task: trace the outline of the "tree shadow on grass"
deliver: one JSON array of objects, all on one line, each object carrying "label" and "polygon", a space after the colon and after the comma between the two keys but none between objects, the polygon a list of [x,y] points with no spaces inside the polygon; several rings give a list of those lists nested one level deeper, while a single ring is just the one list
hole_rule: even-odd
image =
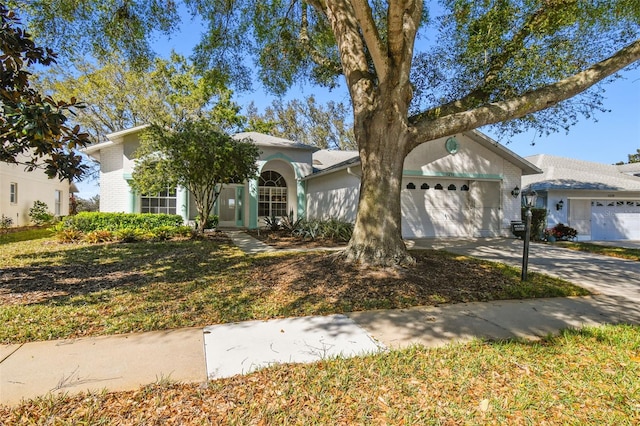
[{"label": "tree shadow on grass", "polygon": [[0,275],[0,301],[4,304],[18,304],[39,303],[114,289],[125,291],[133,291],[155,282],[177,283],[212,274],[232,267],[243,260],[242,255],[231,248],[228,242],[200,240],[198,241],[174,241],[147,243],[108,244],[72,247],[66,246],[42,252],[16,255],[15,259],[26,266],[4,266]]}]

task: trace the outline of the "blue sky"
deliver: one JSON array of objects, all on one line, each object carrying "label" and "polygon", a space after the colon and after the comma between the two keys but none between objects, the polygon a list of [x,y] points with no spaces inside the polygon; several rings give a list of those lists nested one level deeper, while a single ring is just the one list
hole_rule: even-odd
[{"label": "blue sky", "polygon": [[[640,68],[623,72],[621,78],[605,86],[604,107],[611,111],[606,113],[596,113],[594,119],[583,119],[576,125],[571,128],[568,134],[564,132],[538,137],[533,133],[525,133],[515,136],[506,146],[517,154],[523,157],[538,154],[547,154],[609,164],[627,160],[629,154],[635,153],[640,147]],[[171,49],[188,56],[198,39],[201,26],[196,22],[186,20],[182,27],[190,29],[176,34],[169,40],[159,39],[155,46],[160,55],[167,56]],[[319,102],[337,101],[349,104],[349,98],[345,88],[332,90],[300,84],[291,88],[284,99],[303,98],[313,94]],[[245,108],[253,101],[261,112],[276,98],[266,93],[256,81],[253,92],[236,94],[235,100]],[[87,198],[98,193],[97,182],[82,182],[78,185],[81,197]],[[480,128],[491,137],[495,137],[490,131]]]}]

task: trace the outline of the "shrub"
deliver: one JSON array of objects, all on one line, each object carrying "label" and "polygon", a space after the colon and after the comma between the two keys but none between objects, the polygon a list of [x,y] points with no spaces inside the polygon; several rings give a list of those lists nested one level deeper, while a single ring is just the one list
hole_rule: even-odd
[{"label": "shrub", "polygon": [[276,231],[280,230],[280,219],[276,218],[275,216],[271,216],[271,217],[266,216],[264,217],[265,225],[269,231]]},{"label": "shrub", "polygon": [[289,216],[283,216],[280,223],[280,226],[287,231],[292,235],[295,235],[300,228],[303,223],[304,219],[300,216],[298,219],[294,219],[293,211],[290,211]]},{"label": "shrub", "polygon": [[2,234],[6,233],[13,223],[12,217],[8,217],[3,214],[2,214],[0,218],[0,234]]},{"label": "shrub", "polygon": [[114,238],[113,232],[106,230],[98,230],[96,231],[92,231],[88,233],[84,236],[84,240],[89,243],[93,244],[112,241]]},{"label": "shrub", "polygon": [[120,242],[126,242],[124,243],[140,241],[147,239],[147,234],[143,230],[131,228],[118,229],[120,230],[115,231],[114,235],[116,240]]},{"label": "shrub", "polygon": [[320,238],[330,239],[336,241],[349,241],[353,232],[353,224],[337,220],[332,218],[332,219],[321,221],[317,220],[305,221],[302,222],[295,234],[305,239],[309,239],[314,240]]},{"label": "shrub", "polygon": [[29,214],[32,222],[37,225],[41,225],[49,223],[54,219],[54,215],[49,212],[47,204],[41,201],[36,200],[31,208],[30,207]]},{"label": "shrub", "polygon": [[[211,217],[210,215],[205,223],[205,225],[204,229],[216,229],[219,223],[219,219],[218,215],[211,215]],[[196,224],[200,222],[200,216],[197,216],[195,220],[196,220]]]},{"label": "shrub", "polygon": [[57,237],[58,240],[63,243],[68,243],[79,242],[83,237],[83,233],[80,231],[72,229],[65,229],[58,232]]},{"label": "shrub", "polygon": [[108,230],[113,232],[125,229],[135,229],[148,231],[165,226],[175,227],[182,226],[183,222],[182,216],[177,215],[159,214],[115,213],[86,212],[81,212],[76,215],[64,219],[65,229],[73,228],[85,232],[89,232],[97,230]]},{"label": "shrub", "polygon": [[163,226],[154,229],[150,232],[153,238],[153,239],[163,241],[169,240],[175,236],[177,232],[177,227]]},{"label": "shrub", "polygon": [[[546,225],[547,217],[547,210],[544,208],[531,208],[532,215],[531,230],[531,234],[530,239],[538,241],[542,239],[544,235],[544,230]],[[526,224],[526,208],[521,208],[521,220]],[[516,232],[515,235],[521,238],[524,238],[524,232]]]},{"label": "shrub", "polygon": [[545,231],[546,235],[551,235],[557,239],[555,240],[574,240],[577,236],[577,230],[561,223],[559,223],[552,228]]}]

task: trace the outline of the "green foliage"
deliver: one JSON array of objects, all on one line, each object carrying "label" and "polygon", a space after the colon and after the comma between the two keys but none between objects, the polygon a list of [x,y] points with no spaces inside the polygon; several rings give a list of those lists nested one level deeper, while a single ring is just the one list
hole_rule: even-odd
[{"label": "green foliage", "polygon": [[[210,72],[198,75],[193,64],[180,54],[172,53],[169,59],[155,58],[142,68],[133,66],[120,53],[112,52],[95,60],[83,56],[71,58],[72,67],[55,67],[45,74],[41,75],[40,86],[60,97],[81,99],[91,107],[80,110],[72,120],[88,131],[94,140],[101,141],[109,133],[149,123],[166,124],[200,116],[208,110],[212,102],[218,101],[214,108],[220,115],[229,108],[231,93],[224,87],[225,81],[218,73]],[[243,119],[238,117],[241,125]]]},{"label": "green foliage", "polygon": [[305,239],[315,240],[316,239],[328,239],[340,242],[346,242],[350,240],[353,232],[353,223],[340,221],[334,218],[327,220],[319,220],[303,221],[299,226],[295,234]]},{"label": "green foliage", "polygon": [[13,219],[2,214],[0,217],[0,234],[2,234],[6,233],[13,223]]},{"label": "green foliage", "polygon": [[258,114],[253,104],[249,106],[247,114],[250,122],[255,128],[248,129],[269,133],[274,136],[280,137],[313,146],[317,146],[324,149],[333,149],[352,150],[357,148],[350,117],[351,113],[345,104],[330,101],[325,105],[318,105],[314,96],[309,96],[304,101],[298,100],[292,100],[285,103],[279,100],[273,102],[262,115]]},{"label": "green foliage", "polygon": [[47,204],[41,201],[36,200],[33,205],[29,210],[29,215],[32,222],[36,225],[42,225],[47,224],[53,220],[54,216],[49,212]]},{"label": "green foliage", "polygon": [[[541,240],[544,236],[544,231],[546,226],[547,220],[547,210],[544,208],[531,208],[532,215],[531,230],[531,240],[537,241]],[[523,207],[521,210],[521,218],[524,223],[526,220],[526,211],[527,209]],[[521,238],[524,238],[524,232],[519,233],[515,234]]]},{"label": "green foliage", "polygon": [[172,227],[178,227],[182,225],[184,221],[180,215],[159,214],[115,213],[87,212],[81,212],[76,215],[65,218],[63,222],[64,229],[72,229],[87,233],[94,231],[111,231],[113,232],[125,229],[137,229],[147,231],[167,226]]},{"label": "green foliage", "polygon": [[276,231],[280,230],[281,226],[280,223],[281,219],[273,215],[274,216],[266,216],[263,218],[265,225],[266,228],[271,231]]},{"label": "green foliage", "polygon": [[295,235],[301,227],[304,221],[303,217],[294,218],[293,211],[290,211],[288,215],[282,217],[279,224],[284,230],[288,231],[291,235]]},{"label": "green foliage", "polygon": [[3,54],[0,58],[2,87],[0,91],[0,131],[3,141],[0,151],[0,162],[25,165],[29,172],[41,167],[50,178],[57,177],[61,180],[78,178],[84,174],[87,167],[81,164],[81,157],[73,152],[74,149],[84,147],[88,142],[88,135],[80,131],[78,126],[72,128],[67,125],[67,114],[80,106],[73,97],[69,102],[55,100],[48,96],[43,96],[30,85],[31,73],[24,69],[33,65],[48,66],[55,63],[56,56],[51,49],[37,46],[31,39],[31,35],[22,29],[20,21],[14,13],[4,4],[0,4],[0,50]]},{"label": "green foliage", "polygon": [[249,140],[236,140],[220,131],[220,126],[229,125],[228,116],[223,124],[203,118],[196,120],[186,120],[177,124],[171,129],[153,124],[144,134],[139,148],[136,153],[138,162],[133,174],[132,187],[142,193],[155,193],[170,187],[181,186],[188,189],[194,198],[200,221],[197,230],[202,231],[205,225],[204,221],[210,216],[215,202],[224,184],[241,182],[256,175],[257,171],[256,161],[259,153],[258,147]]},{"label": "green foliage", "polygon": [[130,243],[147,239],[152,236],[152,233],[141,229],[135,228],[122,228],[114,231],[114,236],[115,240],[125,243]]},{"label": "green foliage", "polygon": [[112,241],[114,239],[114,235],[112,231],[104,230],[98,230],[89,232],[84,235],[84,241],[93,244],[108,242]]},{"label": "green foliage", "polygon": [[[216,229],[219,223],[219,219],[218,215],[210,215],[204,223],[204,229]],[[196,216],[196,221],[199,225],[201,222],[200,217]]]},{"label": "green foliage", "polygon": [[63,243],[72,243],[81,241],[83,237],[83,232],[73,229],[64,229],[58,232],[57,232],[56,236],[59,241]]}]

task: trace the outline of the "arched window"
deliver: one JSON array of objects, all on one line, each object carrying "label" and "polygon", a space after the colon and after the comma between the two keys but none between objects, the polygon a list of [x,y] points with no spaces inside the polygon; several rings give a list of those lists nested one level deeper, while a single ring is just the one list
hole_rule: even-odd
[{"label": "arched window", "polygon": [[439,183],[433,188],[436,190],[443,190],[443,186]]},{"label": "arched window", "polygon": [[421,189],[426,190],[428,190],[430,188],[428,184],[429,183],[424,182],[426,183],[424,183],[421,185]]},{"label": "arched window", "polygon": [[463,191],[469,191],[469,186],[465,184],[464,186],[463,184],[460,190]]},{"label": "arched window", "polygon": [[416,187],[414,183],[411,182],[406,185],[407,190],[408,189],[416,189]]},{"label": "arched window", "polygon": [[258,216],[279,217],[288,215],[287,208],[287,187],[286,182],[283,176],[277,172],[269,170],[262,173],[259,178],[258,199]]},{"label": "arched window", "polygon": [[452,184],[450,184],[447,189],[450,191],[455,191],[457,189],[456,185]]}]

